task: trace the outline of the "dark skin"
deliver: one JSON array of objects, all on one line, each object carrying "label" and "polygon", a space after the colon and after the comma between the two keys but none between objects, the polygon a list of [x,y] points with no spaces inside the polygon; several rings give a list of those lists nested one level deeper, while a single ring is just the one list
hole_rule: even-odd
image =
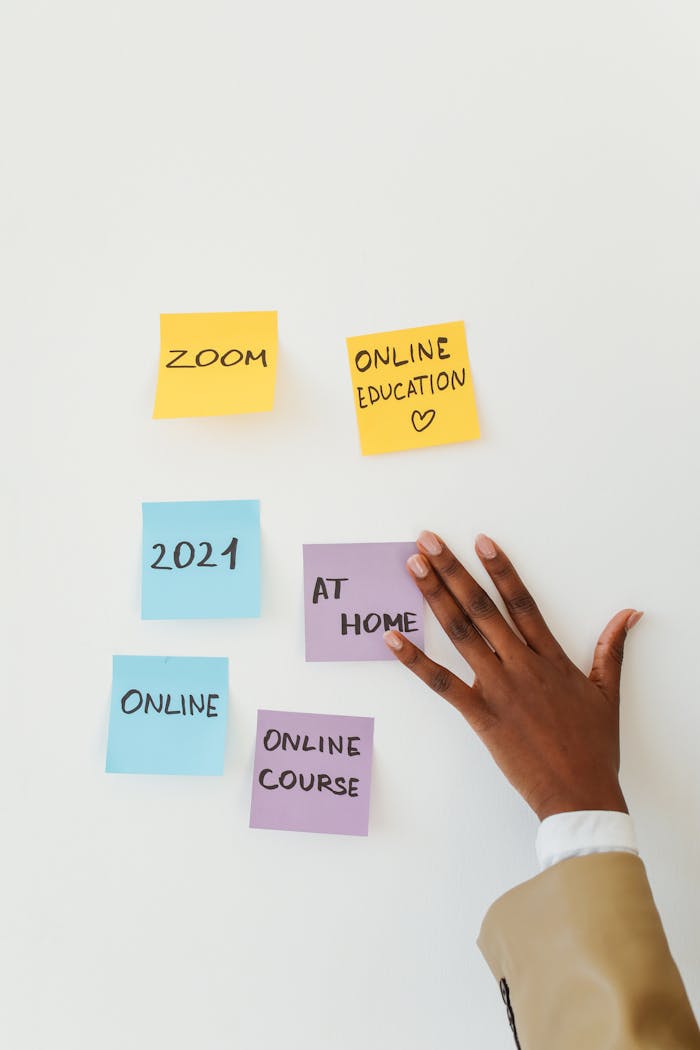
[{"label": "dark skin", "polygon": [[426,684],[458,709],[486,746],[501,770],[541,820],[559,812],[582,810],[628,810],[619,782],[619,721],[620,679],[625,637],[643,614],[633,609],[620,610],[605,627],[596,646],[590,673],[586,676],[570,660],[552,634],[533,599],[503,551],[489,537],[478,535],[474,549],[504,603],[513,624],[506,619],[485,589],[472,576],[437,535],[423,531],[417,541],[418,552],[408,560],[407,567],[448,637],[476,674],[471,686],[431,659],[397,631],[386,632],[385,641],[397,658]]}]

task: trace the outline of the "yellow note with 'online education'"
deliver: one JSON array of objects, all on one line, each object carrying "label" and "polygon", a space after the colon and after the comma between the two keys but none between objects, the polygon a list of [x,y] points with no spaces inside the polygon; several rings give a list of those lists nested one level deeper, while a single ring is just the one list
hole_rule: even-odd
[{"label": "yellow note with 'online education'", "polygon": [[246,312],[170,314],[161,315],[161,346],[154,418],[210,416],[269,411],[273,409],[278,345],[276,311]]},{"label": "yellow note with 'online education'", "polygon": [[467,441],[479,438],[479,425],[470,371],[464,322],[441,324],[348,338],[347,344],[361,448],[364,455]]}]

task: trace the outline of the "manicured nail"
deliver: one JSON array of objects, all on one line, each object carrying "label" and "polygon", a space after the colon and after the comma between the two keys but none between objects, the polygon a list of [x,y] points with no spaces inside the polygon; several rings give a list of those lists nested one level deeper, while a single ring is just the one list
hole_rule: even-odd
[{"label": "manicured nail", "polygon": [[441,553],[443,546],[439,538],[434,533],[423,530],[419,535],[417,539],[417,544],[427,553],[431,555],[437,555]]},{"label": "manicured nail", "polygon": [[419,578],[427,577],[429,569],[426,560],[420,555],[412,555],[407,561],[407,566],[413,575]]},{"label": "manicured nail", "polygon": [[475,541],[476,550],[481,557],[485,559],[491,559],[497,556],[497,550],[495,545],[491,539],[484,534],[478,534]]},{"label": "manicured nail", "polygon": [[403,640],[397,632],[393,631],[387,631],[384,635],[384,640],[387,646],[391,649],[397,651],[401,649],[403,645]]},{"label": "manicured nail", "polygon": [[644,614],[642,611],[633,611],[628,618],[625,624],[625,629],[628,633],[641,619]]}]

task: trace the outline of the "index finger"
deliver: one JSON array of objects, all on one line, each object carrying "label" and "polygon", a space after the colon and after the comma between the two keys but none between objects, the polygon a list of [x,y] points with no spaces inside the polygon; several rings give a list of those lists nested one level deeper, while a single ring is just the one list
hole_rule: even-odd
[{"label": "index finger", "polygon": [[479,734],[493,722],[494,717],[487,709],[478,690],[473,686],[469,686],[447,669],[431,659],[408,639],[396,630],[385,632],[384,639],[385,643],[401,663],[410,670],[431,689],[450,703],[462,714],[475,731]]}]

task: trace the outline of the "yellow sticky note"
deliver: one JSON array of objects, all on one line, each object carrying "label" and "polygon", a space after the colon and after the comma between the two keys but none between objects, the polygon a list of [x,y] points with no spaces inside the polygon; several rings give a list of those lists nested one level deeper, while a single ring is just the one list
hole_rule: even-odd
[{"label": "yellow sticky note", "polygon": [[273,408],[278,346],[276,311],[251,312],[165,314],[160,317],[161,346],[154,418],[222,415],[268,411]]},{"label": "yellow sticky note", "polygon": [[479,425],[470,371],[464,322],[446,323],[348,338],[347,343],[362,454],[366,455],[466,441],[479,438]]}]

